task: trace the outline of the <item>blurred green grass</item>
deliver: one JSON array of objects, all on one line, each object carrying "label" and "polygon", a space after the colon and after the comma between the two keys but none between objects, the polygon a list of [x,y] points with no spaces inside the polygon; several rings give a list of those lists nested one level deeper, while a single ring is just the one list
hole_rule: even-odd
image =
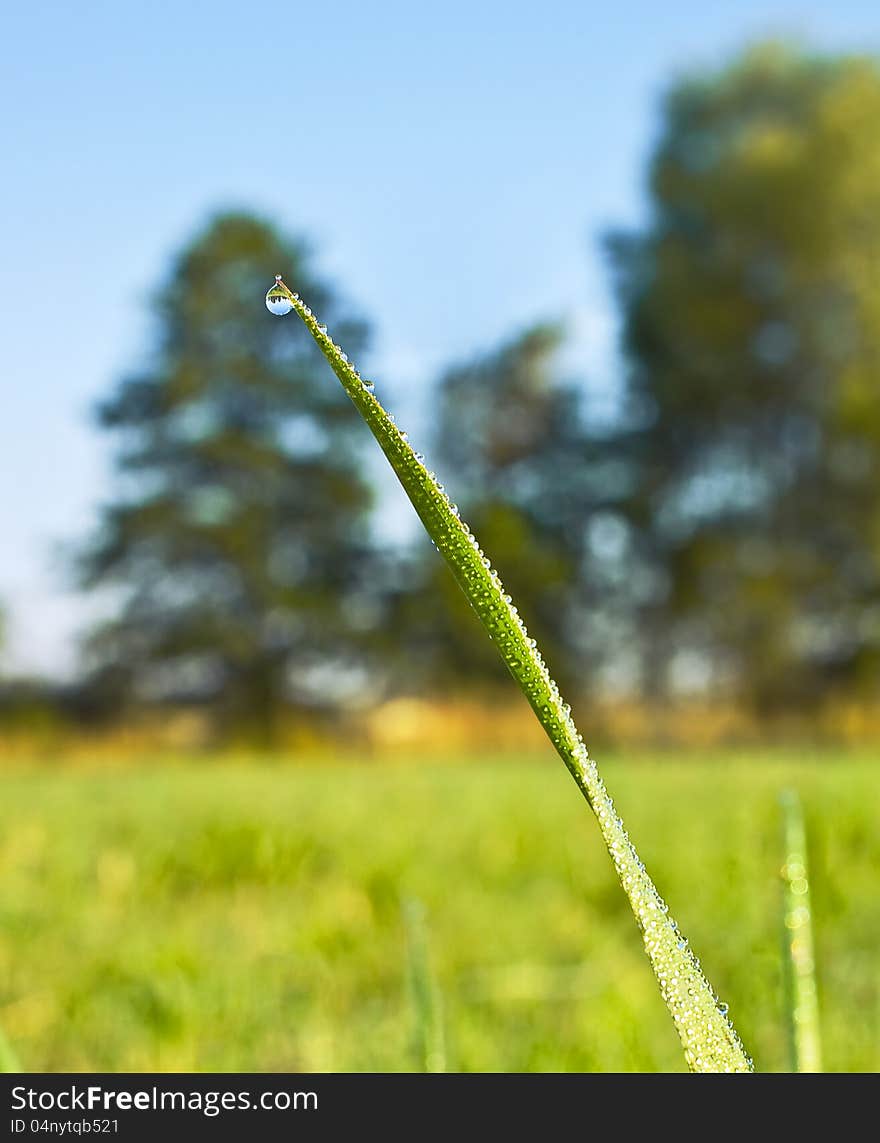
[{"label": "blurred green grass", "polygon": [[[117,770],[27,769],[5,774],[0,812],[0,1023],[26,1069],[37,1071],[415,1071],[401,899],[418,898],[428,911],[433,969],[443,996],[451,1071],[685,1071],[681,1049],[593,817],[554,755],[451,763],[185,761]],[[646,864],[762,1071],[787,1070],[779,932],[781,854],[778,793],[796,787],[803,801],[810,851],[823,1054],[829,1071],[875,1071],[880,1030],[878,768],[873,757],[715,754],[697,762],[645,756],[601,763],[607,784]]]}]

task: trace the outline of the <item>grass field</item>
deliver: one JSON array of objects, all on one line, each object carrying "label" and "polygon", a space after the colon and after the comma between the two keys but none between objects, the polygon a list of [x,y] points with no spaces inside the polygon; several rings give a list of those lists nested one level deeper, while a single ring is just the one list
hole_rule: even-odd
[{"label": "grass field", "polygon": [[[684,1071],[683,1055],[592,814],[553,753],[543,755],[445,764],[191,761],[108,771],[37,767],[4,774],[0,836],[0,1023],[28,1071],[396,1071],[416,1068],[401,901],[416,897],[426,908],[432,962],[443,997],[450,1069],[487,1071]],[[880,892],[880,771],[873,757],[765,754],[683,762],[651,757],[603,763],[606,782],[650,872],[730,1013],[759,1071],[787,1071],[780,961],[780,789],[794,785],[803,799],[809,840],[825,1067],[831,1071],[875,1071],[880,1065]]]}]

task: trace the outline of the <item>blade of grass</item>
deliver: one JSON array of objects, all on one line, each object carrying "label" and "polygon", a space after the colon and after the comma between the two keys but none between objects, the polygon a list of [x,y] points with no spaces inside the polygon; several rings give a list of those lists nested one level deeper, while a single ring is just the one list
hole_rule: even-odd
[{"label": "blade of grass", "polygon": [[407,975],[415,1019],[415,1051],[421,1070],[432,1073],[446,1072],[446,1053],[441,998],[431,967],[428,946],[425,909],[420,901],[408,900],[403,903],[402,909],[407,939]]},{"label": "blade of grass", "polygon": [[0,1073],[18,1073],[24,1071],[20,1063],[2,1028],[0,1028]]},{"label": "blade of grass", "polygon": [[374,395],[372,383],[365,381],[298,294],[287,290],[294,310],[308,329],[387,458],[436,548],[443,556],[547,734],[597,818],[602,835],[643,936],[644,946],[682,1043],[689,1069],[700,1072],[751,1072],[752,1062],[719,1000],[642,863],[557,686],[495,570],[439,482]]},{"label": "blade of grass", "polygon": [[784,790],[780,796],[785,861],[781,869],[783,905],[782,918],[783,968],[791,1070],[795,1072],[812,1073],[822,1072],[821,1046],[806,841],[806,834],[800,798],[795,790]]}]

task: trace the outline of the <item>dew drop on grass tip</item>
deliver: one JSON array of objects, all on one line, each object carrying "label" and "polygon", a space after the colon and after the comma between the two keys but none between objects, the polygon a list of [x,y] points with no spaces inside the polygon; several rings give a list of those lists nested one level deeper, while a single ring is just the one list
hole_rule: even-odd
[{"label": "dew drop on grass tip", "polygon": [[265,299],[267,308],[270,312],[278,316],[284,316],[292,310],[293,304],[288,291],[282,280],[281,275],[276,275],[275,283],[268,291]]}]

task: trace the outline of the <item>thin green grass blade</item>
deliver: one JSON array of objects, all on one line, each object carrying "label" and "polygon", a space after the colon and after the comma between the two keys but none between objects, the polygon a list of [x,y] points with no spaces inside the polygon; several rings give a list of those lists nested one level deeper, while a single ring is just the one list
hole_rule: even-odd
[{"label": "thin green grass blade", "polygon": [[441,485],[372,392],[372,383],[363,380],[352,363],[297,294],[289,292],[289,298],[386,456],[436,548],[444,558],[596,817],[603,837],[643,937],[645,948],[680,1038],[689,1069],[700,1072],[749,1072],[753,1065],[727,1015],[727,1007],[721,1004],[638,856],[572,717],[535,644],[495,570]]},{"label": "thin green grass blade", "polygon": [[17,1057],[2,1028],[0,1028],[0,1073],[19,1073],[24,1070],[21,1065]]},{"label": "thin green grass blade", "polygon": [[415,1021],[415,1053],[420,1069],[430,1073],[441,1073],[447,1071],[445,1037],[440,993],[430,963],[425,909],[420,901],[408,900],[403,903],[402,909],[407,941],[407,974]]},{"label": "thin green grass blade", "polygon": [[820,1031],[805,826],[800,799],[795,790],[784,790],[780,796],[784,849],[784,863],[781,870],[783,904],[782,919],[783,968],[791,1070],[795,1072],[812,1073],[822,1072]]}]

